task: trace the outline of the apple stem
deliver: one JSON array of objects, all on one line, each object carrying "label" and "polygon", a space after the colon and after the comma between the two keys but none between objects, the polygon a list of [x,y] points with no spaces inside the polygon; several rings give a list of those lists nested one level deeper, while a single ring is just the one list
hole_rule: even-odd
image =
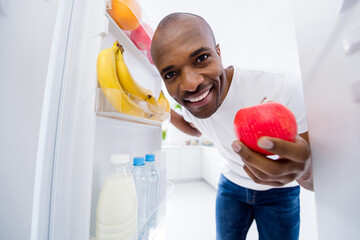
[{"label": "apple stem", "polygon": [[268,98],[264,97],[261,102],[261,104]]}]

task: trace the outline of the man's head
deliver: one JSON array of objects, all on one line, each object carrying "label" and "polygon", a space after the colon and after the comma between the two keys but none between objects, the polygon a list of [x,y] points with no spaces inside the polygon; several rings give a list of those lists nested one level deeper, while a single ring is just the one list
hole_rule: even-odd
[{"label": "man's head", "polygon": [[180,104],[189,110],[195,116],[199,118],[205,118],[209,117],[217,110],[224,98],[229,86],[224,69],[222,65],[219,45],[216,44],[214,35],[210,27],[204,19],[196,15],[187,13],[174,13],[165,17],[159,24],[156,30],[152,41],[151,50],[151,54],[155,65],[159,71],[163,79],[169,94]]}]

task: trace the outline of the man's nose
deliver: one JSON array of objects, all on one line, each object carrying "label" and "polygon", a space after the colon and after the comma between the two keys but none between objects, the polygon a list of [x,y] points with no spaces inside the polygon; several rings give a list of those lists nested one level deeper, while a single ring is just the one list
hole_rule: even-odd
[{"label": "man's nose", "polygon": [[202,83],[204,79],[202,75],[200,73],[189,67],[190,68],[184,68],[182,71],[180,78],[181,82],[180,83],[180,90],[183,91],[187,91],[192,92],[196,91],[197,87]]}]

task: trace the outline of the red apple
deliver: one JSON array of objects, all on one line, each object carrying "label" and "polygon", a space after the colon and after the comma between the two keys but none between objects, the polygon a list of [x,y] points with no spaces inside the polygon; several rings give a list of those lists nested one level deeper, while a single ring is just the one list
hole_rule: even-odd
[{"label": "red apple", "polygon": [[147,24],[146,23],[142,23],[137,29],[131,32],[130,37],[131,41],[136,45],[138,49],[142,50],[146,50],[150,49],[151,45],[152,35],[153,37],[153,31],[151,27]]},{"label": "red apple", "polygon": [[294,142],[297,135],[297,123],[295,117],[290,110],[280,103],[272,102],[267,102],[254,106],[241,109],[236,114],[234,121],[234,129],[237,139],[253,150],[265,155],[273,155],[273,154],[260,148],[257,144],[257,140],[262,136],[266,136],[278,138],[288,141]]}]

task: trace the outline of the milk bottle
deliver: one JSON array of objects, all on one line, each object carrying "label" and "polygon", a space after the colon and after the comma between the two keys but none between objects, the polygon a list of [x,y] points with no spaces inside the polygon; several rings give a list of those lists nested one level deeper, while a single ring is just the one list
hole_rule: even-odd
[{"label": "milk bottle", "polygon": [[96,215],[96,240],[125,240],[134,239],[137,227],[137,199],[135,187],[132,175],[128,165],[130,157],[126,154],[117,154],[111,156],[110,160],[112,167],[112,172],[106,178],[101,189],[97,206]]}]

